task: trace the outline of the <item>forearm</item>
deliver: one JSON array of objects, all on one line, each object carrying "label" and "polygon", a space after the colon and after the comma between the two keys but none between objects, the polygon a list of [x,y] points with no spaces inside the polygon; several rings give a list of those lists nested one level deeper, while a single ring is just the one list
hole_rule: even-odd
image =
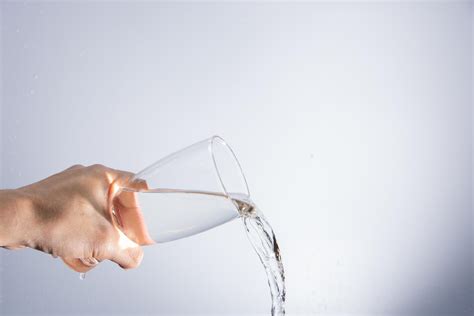
[{"label": "forearm", "polygon": [[35,228],[30,224],[34,218],[34,209],[32,201],[23,191],[16,189],[18,190],[0,190],[0,247],[12,247],[12,248],[30,245],[31,238],[34,232]]}]

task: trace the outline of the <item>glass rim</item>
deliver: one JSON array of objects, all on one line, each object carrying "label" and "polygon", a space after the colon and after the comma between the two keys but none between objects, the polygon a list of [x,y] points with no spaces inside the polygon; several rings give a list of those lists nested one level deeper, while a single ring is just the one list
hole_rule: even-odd
[{"label": "glass rim", "polygon": [[218,181],[225,196],[230,197],[230,195],[223,179],[222,172],[220,169],[218,161],[223,159],[219,159],[215,149],[219,145],[224,147],[238,169],[241,181],[243,181],[245,192],[234,192],[237,193],[244,193],[248,199],[250,196],[250,192],[247,181],[239,161],[233,150],[227,142],[222,137],[215,135],[181,149],[157,161],[133,175],[131,181],[138,179],[147,174],[151,173],[175,159],[185,152],[201,146],[206,143],[208,144],[208,151],[212,159],[212,163],[218,179]]},{"label": "glass rim", "polygon": [[245,187],[246,192],[241,192],[246,194],[247,198],[250,197],[250,192],[246,178],[240,163],[235,153],[229,144],[221,137],[217,135],[215,135],[209,138],[210,144],[210,151],[215,169],[220,183],[225,194],[229,197],[230,195],[224,183],[217,161],[220,160],[216,156],[215,150],[214,149],[217,144],[218,143],[222,145],[226,148],[236,164],[238,168]]}]

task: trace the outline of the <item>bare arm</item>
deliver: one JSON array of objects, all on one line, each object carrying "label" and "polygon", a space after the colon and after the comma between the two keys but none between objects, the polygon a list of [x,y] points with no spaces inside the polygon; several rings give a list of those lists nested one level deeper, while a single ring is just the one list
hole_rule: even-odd
[{"label": "bare arm", "polygon": [[12,249],[30,246],[31,238],[34,233],[32,228],[27,229],[23,223],[31,222],[31,220],[34,216],[34,207],[32,201],[25,193],[20,190],[0,190],[0,247]]}]

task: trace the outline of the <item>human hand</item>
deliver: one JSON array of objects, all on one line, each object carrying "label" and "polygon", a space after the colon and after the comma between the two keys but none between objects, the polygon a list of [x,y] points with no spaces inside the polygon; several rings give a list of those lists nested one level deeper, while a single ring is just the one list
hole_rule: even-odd
[{"label": "human hand", "polygon": [[[125,269],[138,267],[143,257],[143,252],[140,245],[154,243],[149,237],[133,192],[120,192],[121,185],[126,184],[130,188],[138,190],[146,188],[146,183],[142,181],[129,182],[133,174],[97,165],[86,167],[77,165],[36,183],[14,190],[9,190],[9,196],[15,196],[13,205],[16,210],[12,226],[17,228],[10,231],[16,238],[8,237],[8,244],[0,244],[8,248],[31,247],[61,258],[69,267],[79,272],[85,272],[91,269],[102,260],[109,259]],[[2,199],[0,194],[0,218],[5,219],[8,215],[1,209],[8,208],[8,197]]]}]

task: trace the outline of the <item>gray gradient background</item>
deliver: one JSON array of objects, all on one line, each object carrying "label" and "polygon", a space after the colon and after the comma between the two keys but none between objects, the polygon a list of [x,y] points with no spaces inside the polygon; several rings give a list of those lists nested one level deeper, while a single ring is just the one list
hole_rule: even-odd
[{"label": "gray gradient background", "polygon": [[[470,315],[474,314],[472,200],[472,4],[468,2],[316,3],[293,4],[245,3],[81,3],[1,2],[1,179],[3,188],[17,187],[38,180],[75,163],[98,163],[136,171],[168,153],[214,134],[222,135],[234,148],[246,173],[252,194],[277,231],[287,272],[288,314]],[[124,272],[111,263],[103,263],[82,281],[59,261],[34,250],[0,251],[1,269],[0,313],[4,315],[25,314],[240,314],[268,314],[270,301],[264,273],[237,220],[198,236],[146,249],[141,268]]]}]

